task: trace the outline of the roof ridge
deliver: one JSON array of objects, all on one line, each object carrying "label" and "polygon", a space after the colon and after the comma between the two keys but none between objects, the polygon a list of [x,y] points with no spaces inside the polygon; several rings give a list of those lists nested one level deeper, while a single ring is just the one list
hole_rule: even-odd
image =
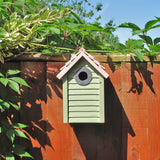
[{"label": "roof ridge", "polygon": [[105,67],[102,66],[98,61],[94,59],[94,57],[87,52],[83,47],[81,47],[78,52],[79,53],[77,53],[71,57],[69,61],[65,63],[65,64],[61,69],[60,67],[61,72],[57,75],[57,78],[61,79],[73,66],[81,57],[85,58],[88,62],[92,64],[94,68],[95,67],[106,79],[108,77],[108,73],[105,72]]}]

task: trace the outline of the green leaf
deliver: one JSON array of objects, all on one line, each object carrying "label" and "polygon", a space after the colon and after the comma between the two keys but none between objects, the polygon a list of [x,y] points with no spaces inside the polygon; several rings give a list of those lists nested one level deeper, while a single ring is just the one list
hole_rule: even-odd
[{"label": "green leaf", "polygon": [[3,102],[3,106],[7,107],[5,108],[10,108],[10,104],[7,102]]},{"label": "green leaf", "polygon": [[2,55],[3,51],[2,54],[0,51],[0,61],[3,65],[4,63],[4,56]]},{"label": "green leaf", "polygon": [[28,157],[33,158],[27,151],[26,153],[24,146],[23,146],[16,144],[13,146],[13,153],[17,155],[17,156]]},{"label": "green leaf", "polygon": [[[10,108],[10,104],[7,102],[3,102],[5,101],[1,102],[0,103],[1,109],[3,110],[7,109],[8,108],[9,109]],[[2,109],[2,108],[3,108],[4,109]]]},{"label": "green leaf", "polygon": [[24,86],[26,86],[30,88],[31,88],[24,79],[23,79],[19,77],[12,77],[8,79],[11,80],[12,80]]},{"label": "green leaf", "polygon": [[[78,27],[82,25],[80,24],[70,23],[66,26],[69,28],[73,29]],[[96,29],[97,29],[97,28],[96,27]]]},{"label": "green leaf", "polygon": [[18,74],[22,71],[19,70],[8,70],[6,74],[6,77],[13,75]]},{"label": "green leaf", "polygon": [[153,25],[151,29],[159,28],[160,26],[160,25],[154,25],[154,27]]},{"label": "green leaf", "polygon": [[141,39],[137,40],[134,40],[133,43],[134,47],[138,49],[139,48],[143,48],[144,44],[143,40],[139,40]]},{"label": "green leaf", "polygon": [[49,54],[54,53],[48,49],[44,49],[43,51],[42,49],[42,53],[43,53]]},{"label": "green leaf", "polygon": [[1,104],[0,106],[0,108],[3,112],[5,110],[2,106]]},{"label": "green leaf", "polygon": [[136,35],[144,32],[144,29],[140,30],[136,30],[132,32],[134,33],[131,34]]},{"label": "green leaf", "polygon": [[117,49],[122,50],[126,49],[126,46],[124,44],[120,43],[117,44]]},{"label": "green leaf", "polygon": [[145,25],[145,31],[147,31],[151,29],[152,29],[153,25],[157,23],[159,21],[157,20],[150,20],[152,21],[148,21]]},{"label": "green leaf", "polygon": [[35,0],[27,0],[30,2],[35,5],[39,5],[38,4]]},{"label": "green leaf", "polygon": [[160,37],[158,37],[154,39],[154,45],[158,44],[160,41]]},{"label": "green leaf", "polygon": [[156,17],[157,20],[160,21],[160,17]]},{"label": "green leaf", "polygon": [[[29,14],[24,17],[24,22],[27,23],[31,21],[32,20],[32,14]],[[38,15],[33,15],[33,16],[37,16]],[[36,18],[37,18],[38,17],[36,17]]]},{"label": "green leaf", "polygon": [[19,111],[20,109],[20,107],[18,105],[11,102],[8,103],[15,108],[15,109]]},{"label": "green leaf", "polygon": [[0,78],[0,82],[6,87],[8,83],[9,80],[6,78]]},{"label": "green leaf", "polygon": [[20,93],[19,86],[20,85],[16,82],[11,80],[9,80],[8,85],[10,88],[19,93]]},{"label": "green leaf", "polygon": [[153,52],[160,52],[160,45],[149,45],[150,50]]},{"label": "green leaf", "polygon": [[140,30],[141,30],[136,24],[128,22],[129,23],[124,23],[118,26],[118,27],[123,28],[129,28],[133,30],[133,31]]},{"label": "green leaf", "polygon": [[17,151],[13,153],[17,154],[16,155],[24,157],[28,157],[33,159],[33,158],[28,152],[24,151],[23,152],[21,151]]},{"label": "green leaf", "polygon": [[17,124],[12,124],[12,127],[15,128],[25,128],[29,126],[21,123],[15,123]]},{"label": "green leaf", "polygon": [[58,11],[59,10],[55,9],[49,13],[49,17],[51,17],[52,15],[52,17],[56,15],[58,12]]},{"label": "green leaf", "polygon": [[139,35],[139,37],[143,39],[146,43],[152,45],[153,43],[152,38],[149,36],[143,35]]},{"label": "green leaf", "polygon": [[11,139],[12,144],[15,138],[15,133],[14,129],[11,129],[6,132],[6,136],[7,136],[10,141]]},{"label": "green leaf", "polygon": [[58,34],[60,34],[60,29],[53,27],[50,28],[50,29],[53,33]]},{"label": "green leaf", "polygon": [[98,3],[96,6],[96,10],[99,11],[103,10],[102,9],[102,5],[103,7],[102,3]]},{"label": "green leaf", "polygon": [[141,61],[143,61],[143,55],[141,51],[141,49],[135,49],[134,48],[133,53],[136,54],[137,58]]},{"label": "green leaf", "polygon": [[103,31],[103,27],[99,26],[92,25],[90,26],[86,26],[85,29],[88,29],[90,31],[94,31],[95,32],[99,31]]},{"label": "green leaf", "polygon": [[15,160],[15,158],[13,154],[9,153],[10,154],[6,154],[5,157],[6,160]]},{"label": "green leaf", "polygon": [[14,131],[17,136],[24,138],[29,139],[25,134],[25,133],[20,130],[15,129]]},{"label": "green leaf", "polygon": [[51,3],[53,4],[50,6],[55,7],[60,11],[64,8],[59,5],[55,3]]},{"label": "green leaf", "polygon": [[33,24],[35,25],[31,28],[30,32],[33,33],[37,31],[39,25],[37,24]]},{"label": "green leaf", "polygon": [[149,52],[149,56],[154,56],[154,57],[158,55],[158,52]]},{"label": "green leaf", "polygon": [[45,30],[40,30],[39,33],[41,36],[42,37],[44,37],[49,34],[50,31],[47,29]]},{"label": "green leaf", "polygon": [[71,14],[75,17],[78,22],[82,24],[83,22],[78,14],[77,14],[73,11],[71,11]]},{"label": "green leaf", "polygon": [[1,73],[0,72],[0,77],[4,77],[5,76]]},{"label": "green leaf", "polygon": [[49,8],[47,7],[44,8],[39,11],[39,18],[42,19],[46,19],[49,13]]},{"label": "green leaf", "polygon": [[143,40],[129,39],[126,41],[126,48],[129,49],[134,49],[143,48],[144,44],[143,45],[144,41]]}]

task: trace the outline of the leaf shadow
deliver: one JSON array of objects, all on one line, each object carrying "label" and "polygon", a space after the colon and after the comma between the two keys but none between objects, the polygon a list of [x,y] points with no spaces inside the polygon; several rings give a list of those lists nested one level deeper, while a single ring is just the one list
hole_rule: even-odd
[{"label": "leaf shadow", "polygon": [[[21,67],[22,73],[21,75],[31,87],[32,88],[22,87],[23,95],[22,93],[23,100],[21,104],[20,118],[21,122],[30,126],[25,129],[29,136],[31,140],[31,142],[24,140],[20,142],[27,147],[27,151],[34,157],[34,159],[42,160],[43,159],[42,154],[42,150],[45,150],[47,146],[51,147],[54,151],[54,149],[49,138],[48,133],[54,130],[54,127],[46,120],[47,112],[45,107],[46,107],[47,100],[46,89],[46,67],[45,63],[41,62],[23,62],[23,64]],[[24,160],[27,159],[31,159],[29,158],[23,158]]]},{"label": "leaf shadow", "polygon": [[153,87],[153,83],[152,76],[154,73],[148,70],[148,66],[147,62],[143,62],[135,61],[136,60],[131,57],[131,77],[132,85],[129,91],[128,92],[128,93],[133,92],[131,93],[136,93],[141,94],[143,90],[143,82],[141,81],[138,82],[137,80],[136,73],[138,73],[138,74],[142,80],[142,78],[143,78],[147,86],[149,87],[153,94],[156,94],[155,89]]},{"label": "leaf shadow", "polygon": [[128,137],[129,133],[132,137],[136,136],[136,135],[128,118],[117,94],[112,83],[109,78],[105,81],[105,123],[99,124],[93,123],[89,123],[71,124],[71,125],[81,147],[86,159],[89,160],[104,160],[108,159],[115,160],[127,160]]}]

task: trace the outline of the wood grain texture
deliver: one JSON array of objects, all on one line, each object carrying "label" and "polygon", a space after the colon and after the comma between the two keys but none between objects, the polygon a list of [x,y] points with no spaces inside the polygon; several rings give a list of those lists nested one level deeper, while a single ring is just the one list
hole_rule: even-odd
[{"label": "wood grain texture", "polygon": [[[68,99],[69,117],[69,121],[70,123],[74,123],[73,119],[74,120],[75,118],[75,123],[80,123],[80,122],[81,119],[82,121],[82,123],[85,123],[85,119],[87,120],[86,123],[87,123],[91,122],[91,120],[86,118],[96,118],[95,120],[95,123],[104,123],[104,80],[101,76],[88,62],[83,59],[82,59],[67,73],[68,79],[68,94],[69,92]],[[90,70],[92,74],[92,78],[91,82],[87,85],[80,85],[76,82],[74,77],[77,71],[82,67],[84,67],[84,66]],[[70,118],[72,118],[71,122],[70,119]],[[95,113],[95,109],[96,107],[96,111]],[[78,120],[76,119],[81,118]],[[92,121],[93,124],[94,122],[94,121]],[[87,108],[88,106],[88,110]]]},{"label": "wood grain texture", "polygon": [[76,100],[74,101],[85,100],[83,101],[92,100],[90,101],[95,100],[93,101],[99,100],[99,95],[93,95],[95,94],[91,95],[87,94],[88,95],[69,95],[69,101]]},{"label": "wood grain texture", "polygon": [[73,107],[69,107],[69,111],[74,111],[72,112],[76,111],[80,111],[83,112],[81,111],[87,112],[88,111],[93,112],[100,111],[100,109],[97,105],[97,107],[91,107],[93,106],[87,107],[89,106],[84,107],[83,105],[83,109],[80,105],[80,107],[75,106]]},{"label": "wood grain texture", "polygon": [[105,107],[104,109],[105,104],[103,103],[105,103],[105,99],[103,98],[105,98],[104,91],[105,86],[104,83],[104,78],[100,76],[99,79],[100,77],[100,82],[99,86],[100,90],[100,105],[99,103],[100,107],[100,120],[103,124],[105,121]]},{"label": "wood grain texture", "polygon": [[75,112],[71,111],[70,113],[69,111],[69,119],[70,117],[73,118],[99,118],[100,116],[99,112],[94,112],[96,111],[92,112],[94,111],[79,111]]},{"label": "wood grain texture", "polygon": [[69,87],[69,90],[85,90],[86,89],[87,90],[92,89],[90,90],[99,89],[99,84],[94,84],[90,83],[90,84],[84,86],[77,84],[71,84],[67,87]]},{"label": "wood grain texture", "polygon": [[[23,88],[23,93],[20,116],[21,122],[30,125],[27,129],[31,135],[31,144],[25,141],[21,141],[27,148],[28,152],[35,157],[36,160],[90,160],[140,160],[160,160],[160,145],[159,141],[160,133],[159,127],[160,123],[160,110],[159,106],[160,102],[160,87],[159,83],[160,75],[160,68],[159,59],[157,58],[158,63],[140,63],[136,62],[130,57],[126,60],[124,59],[122,64],[119,58],[105,59],[106,55],[101,57],[94,55],[98,58],[108,63],[103,64],[110,76],[109,81],[104,81],[105,87],[105,124],[100,124],[99,118],[70,118],[71,124],[63,123],[63,102],[62,81],[57,80],[56,76],[60,68],[65,64],[62,62],[21,62],[21,66],[19,62],[9,62],[4,65],[1,65],[1,70],[4,70],[18,68],[22,70],[21,76],[24,77],[32,88]],[[93,90],[82,90],[78,92],[75,90],[68,91],[70,95],[99,95],[100,91],[95,89]],[[68,109],[73,112],[79,112],[82,106],[73,106]],[[83,106],[83,109],[88,112],[91,108],[95,111],[99,107],[87,106]],[[78,123],[83,121],[89,123]],[[113,63],[118,61],[121,63]]]},{"label": "wood grain texture", "polygon": [[69,101],[68,96],[68,86],[67,75],[65,75],[63,81],[63,119],[64,123],[68,123],[68,99]]},{"label": "wood grain texture", "polygon": [[99,95],[99,89],[93,89],[91,90],[69,90],[69,95]]}]

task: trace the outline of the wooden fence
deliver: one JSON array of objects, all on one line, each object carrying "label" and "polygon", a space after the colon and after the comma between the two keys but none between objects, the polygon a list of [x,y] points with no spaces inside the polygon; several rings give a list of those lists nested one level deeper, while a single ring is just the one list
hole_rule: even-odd
[{"label": "wooden fence", "polygon": [[1,66],[1,70],[12,69],[16,68],[22,71],[21,75],[29,84],[32,88],[23,87],[23,101],[21,105],[20,118],[21,122],[29,125],[27,130],[30,135],[31,143],[27,140],[20,142],[26,145],[28,151],[35,157],[35,160],[160,160],[160,79],[160,61],[158,56],[156,60],[151,60],[144,56],[145,62],[135,61],[135,57],[131,55],[124,56],[120,55],[115,55],[111,56],[96,54],[94,55],[95,59],[99,60],[109,74],[109,79],[105,80],[105,124],[64,124],[63,119],[62,82],[55,77],[59,71],[59,70],[70,57],[70,55],[60,56],[48,56],[37,53],[33,55],[24,55],[24,56],[11,61]]}]

